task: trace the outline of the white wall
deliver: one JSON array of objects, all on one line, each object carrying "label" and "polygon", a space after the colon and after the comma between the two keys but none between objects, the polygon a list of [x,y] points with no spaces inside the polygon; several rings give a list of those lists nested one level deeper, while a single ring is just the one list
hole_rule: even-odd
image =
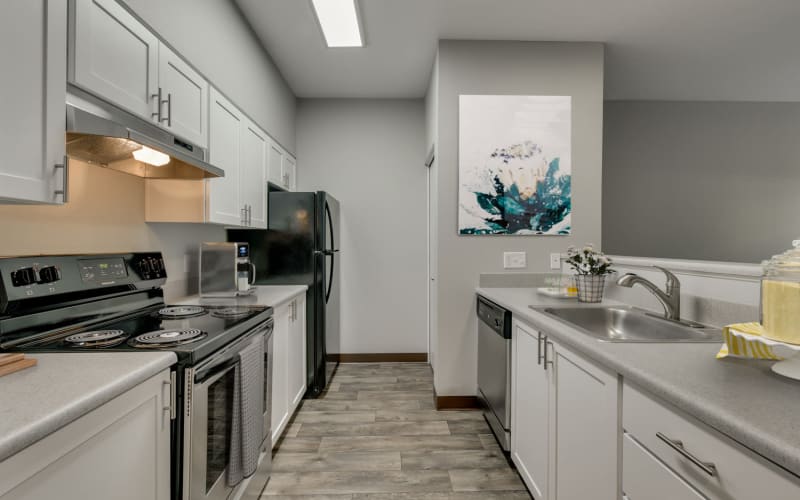
[{"label": "white wall", "polygon": [[230,99],[285,148],[291,152],[295,153],[295,114],[296,102],[294,94],[232,0],[124,0],[130,8]]},{"label": "white wall", "polygon": [[[437,129],[438,207],[438,292],[438,344],[434,383],[438,395],[475,395],[477,383],[477,326],[474,289],[478,285],[480,273],[502,271],[502,251],[526,251],[528,260],[527,272],[548,271],[550,252],[563,252],[570,245],[601,241],[602,126],[603,118],[603,45],[596,43],[576,43],[440,41],[438,61],[438,125]],[[458,186],[458,98],[460,94],[561,95],[572,95],[572,139],[573,233],[569,236],[459,236],[457,232]]]},{"label": "white wall", "polygon": [[425,131],[424,106],[422,100],[388,100],[313,99],[298,101],[297,133],[298,189],[302,191],[326,190],[341,202],[341,353],[427,352],[426,307],[426,204]]}]

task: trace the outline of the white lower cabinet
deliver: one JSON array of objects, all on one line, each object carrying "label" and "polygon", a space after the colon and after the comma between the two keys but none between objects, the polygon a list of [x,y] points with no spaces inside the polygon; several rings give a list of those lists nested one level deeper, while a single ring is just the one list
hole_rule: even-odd
[{"label": "white lower cabinet", "polygon": [[272,402],[272,440],[274,448],[285,429],[301,402],[306,390],[306,338],[305,305],[305,292],[275,307],[274,317],[275,325],[273,335],[273,379]]},{"label": "white lower cabinet", "polygon": [[[763,498],[773,500],[787,500],[800,498],[800,479],[782,469],[691,416],[653,397],[627,382],[623,385],[623,427],[625,432],[624,465],[622,489],[631,500],[660,499],[706,498],[732,500],[746,500]],[[640,456],[646,452],[661,467],[660,478],[666,478],[668,474],[679,479],[684,487],[680,496],[664,496],[665,483],[655,480],[645,484],[637,477]],[[671,483],[676,492],[678,487],[672,478]]]},{"label": "white lower cabinet", "polygon": [[290,303],[289,340],[289,355],[290,365],[288,385],[289,389],[289,400],[292,408],[296,408],[303,398],[306,391],[307,383],[306,368],[307,370],[306,345],[306,299],[304,295],[300,295]]},{"label": "white lower cabinet", "polygon": [[283,304],[275,307],[274,314],[272,382],[272,406],[271,410],[272,430],[272,443],[275,447],[289,420],[288,367],[289,327],[290,313],[288,304]]},{"label": "white lower cabinet", "polygon": [[536,500],[583,500],[587,498],[608,499],[619,498],[618,462],[619,416],[619,376],[549,339],[546,335],[523,323],[514,321],[514,353],[512,387],[512,442],[511,457]]},{"label": "white lower cabinet", "polygon": [[56,498],[66,500],[106,499],[125,500],[170,500],[170,370],[165,370],[160,373],[0,463],[0,500],[31,500]]},{"label": "white lower cabinet", "polygon": [[542,342],[539,332],[515,321],[512,337],[513,347],[513,358],[512,362],[513,378],[512,385],[511,456],[527,486],[537,500],[548,498],[549,441],[549,398],[552,370],[544,370],[539,361]]}]

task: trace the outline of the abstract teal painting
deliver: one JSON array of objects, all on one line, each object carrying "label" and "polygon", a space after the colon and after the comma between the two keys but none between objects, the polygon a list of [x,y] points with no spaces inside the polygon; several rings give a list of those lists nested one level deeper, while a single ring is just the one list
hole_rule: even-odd
[{"label": "abstract teal painting", "polygon": [[571,189],[571,96],[520,96],[460,95],[459,100],[459,235],[566,235],[571,233],[572,194]]}]

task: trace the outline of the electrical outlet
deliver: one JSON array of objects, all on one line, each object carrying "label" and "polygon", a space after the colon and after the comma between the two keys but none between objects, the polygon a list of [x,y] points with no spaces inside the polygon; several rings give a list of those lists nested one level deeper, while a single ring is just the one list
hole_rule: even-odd
[{"label": "electrical outlet", "polygon": [[561,254],[559,253],[551,253],[550,256],[550,269],[556,270],[557,269],[561,269]]},{"label": "electrical outlet", "polygon": [[526,252],[504,252],[503,256],[504,268],[507,269],[517,269],[526,267]]}]

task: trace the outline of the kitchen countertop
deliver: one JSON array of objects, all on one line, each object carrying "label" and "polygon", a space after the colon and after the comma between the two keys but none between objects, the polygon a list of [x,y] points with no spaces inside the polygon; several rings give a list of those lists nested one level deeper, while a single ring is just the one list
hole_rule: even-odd
[{"label": "kitchen countertop", "polygon": [[[667,343],[655,344],[602,342],[544,313],[533,310],[528,307],[575,306],[578,301],[548,298],[540,295],[530,288],[477,288],[478,294],[510,310],[513,316],[545,332],[554,339],[620,374],[627,380],[688,413],[769,460],[800,476],[800,382],[774,374],[770,369],[773,362],[730,358],[720,360],[714,359],[721,343]],[[619,305],[619,302],[605,301],[600,304],[580,304],[586,307]]]},{"label": "kitchen countertop", "polygon": [[174,303],[182,305],[195,304],[200,305],[210,303],[219,304],[242,305],[255,305],[276,306],[286,302],[299,294],[303,293],[309,288],[305,285],[270,285],[268,286],[255,286],[255,291],[250,295],[226,298],[224,297],[211,297],[205,298],[198,295],[190,296],[180,300]]},{"label": "kitchen countertop", "polygon": [[175,354],[170,352],[125,353],[94,353],[37,353],[31,356],[39,361],[36,366],[0,377],[0,462],[95,409],[167,368],[177,361]]}]

